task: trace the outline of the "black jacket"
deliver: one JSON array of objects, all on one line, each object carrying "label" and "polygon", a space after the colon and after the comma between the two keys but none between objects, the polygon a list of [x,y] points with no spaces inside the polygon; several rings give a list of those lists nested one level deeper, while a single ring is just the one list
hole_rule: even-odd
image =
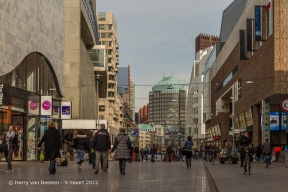
[{"label": "black jacket", "polygon": [[135,153],[139,153],[139,148],[138,147],[134,147],[134,151]]},{"label": "black jacket", "polygon": [[251,141],[250,137],[241,136],[239,140],[239,145],[242,146],[248,147],[249,145],[250,143],[251,145]]},{"label": "black jacket", "polygon": [[59,130],[54,128],[50,128],[45,132],[41,140],[38,144],[37,147],[41,147],[42,143],[45,142],[45,161],[47,161],[51,159],[53,160],[56,158],[61,157],[60,153],[60,149],[62,149],[62,146],[60,132]]},{"label": "black jacket", "polygon": [[150,153],[153,154],[157,154],[157,148],[156,147],[153,147],[150,149]]},{"label": "black jacket", "polygon": [[89,150],[89,143],[87,139],[87,136],[85,135],[77,135],[77,137],[73,139],[73,145],[70,145],[74,148],[76,149],[74,150]]},{"label": "black jacket", "polygon": [[111,145],[110,136],[107,130],[105,129],[99,129],[101,130],[97,131],[94,137],[93,145],[92,146],[95,150],[96,151],[104,152],[109,150],[107,149],[111,149]]}]

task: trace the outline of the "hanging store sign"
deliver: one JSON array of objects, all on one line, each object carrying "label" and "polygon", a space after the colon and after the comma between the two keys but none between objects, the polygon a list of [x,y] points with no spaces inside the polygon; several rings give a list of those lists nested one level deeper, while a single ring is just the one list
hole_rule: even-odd
[{"label": "hanging store sign", "polygon": [[8,84],[5,82],[0,82],[0,106],[7,106],[8,104]]},{"label": "hanging store sign", "polygon": [[30,114],[39,115],[39,103],[32,101],[28,101],[28,113]]},{"label": "hanging store sign", "polygon": [[131,130],[131,137],[137,137],[138,135],[138,130]]},{"label": "hanging store sign", "polygon": [[71,102],[61,102],[61,119],[71,119],[72,108],[71,104],[72,106]]},{"label": "hanging store sign", "polygon": [[261,41],[261,34],[262,36],[261,31],[261,7],[259,6],[255,6],[255,41]]},{"label": "hanging store sign", "polygon": [[41,115],[46,115],[51,116],[52,114],[52,96],[41,96],[41,112],[40,110]]},{"label": "hanging store sign", "polygon": [[221,136],[213,136],[213,140],[220,140]]}]

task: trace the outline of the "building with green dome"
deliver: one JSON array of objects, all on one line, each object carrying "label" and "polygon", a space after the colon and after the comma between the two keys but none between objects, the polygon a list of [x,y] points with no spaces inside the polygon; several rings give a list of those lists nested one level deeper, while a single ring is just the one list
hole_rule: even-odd
[{"label": "building with green dome", "polygon": [[152,91],[149,92],[149,123],[153,125],[163,125],[165,133],[163,137],[165,137],[163,146],[167,147],[168,145],[172,145],[173,147],[180,146],[184,145],[185,123],[185,116],[186,94],[186,90],[184,89],[184,85],[172,76],[168,76],[170,77],[165,77],[159,81],[156,85],[152,87]]}]

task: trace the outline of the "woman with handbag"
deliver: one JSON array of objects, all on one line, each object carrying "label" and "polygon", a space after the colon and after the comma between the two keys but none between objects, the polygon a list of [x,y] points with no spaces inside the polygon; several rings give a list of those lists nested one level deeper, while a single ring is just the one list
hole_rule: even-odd
[{"label": "woman with handbag", "polygon": [[55,163],[56,163],[55,159],[61,157],[60,152],[61,148],[62,150],[62,145],[61,141],[60,132],[57,128],[56,130],[56,123],[52,121],[48,124],[48,129],[44,134],[37,146],[37,150],[40,150],[43,142],[45,142],[45,158],[44,156],[45,161],[46,161],[50,160],[49,170],[50,174],[55,174],[56,172]]},{"label": "woman with handbag", "polygon": [[115,159],[119,161],[119,165],[120,173],[125,174],[126,162],[126,160],[128,160],[131,158],[130,154],[131,146],[131,142],[128,136],[125,132],[125,128],[120,128],[120,132],[115,139],[115,141],[111,152],[114,152],[115,150]]},{"label": "woman with handbag", "polygon": [[8,144],[7,145],[7,151],[5,152],[5,156],[7,163],[7,168],[6,173],[11,172],[12,172],[12,165],[11,163],[13,154],[15,149],[17,149],[18,145],[18,140],[17,136],[13,130],[13,126],[11,125],[9,126],[9,130],[4,136],[3,144],[4,143]]}]

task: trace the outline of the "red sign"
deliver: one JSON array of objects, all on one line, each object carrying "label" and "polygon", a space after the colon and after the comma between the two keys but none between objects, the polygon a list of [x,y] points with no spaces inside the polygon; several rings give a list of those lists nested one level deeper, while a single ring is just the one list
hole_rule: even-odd
[{"label": "red sign", "polygon": [[288,99],[286,99],[282,101],[280,105],[280,106],[282,110],[288,112]]},{"label": "red sign", "polygon": [[222,136],[213,136],[213,140],[219,140],[221,137]]}]

